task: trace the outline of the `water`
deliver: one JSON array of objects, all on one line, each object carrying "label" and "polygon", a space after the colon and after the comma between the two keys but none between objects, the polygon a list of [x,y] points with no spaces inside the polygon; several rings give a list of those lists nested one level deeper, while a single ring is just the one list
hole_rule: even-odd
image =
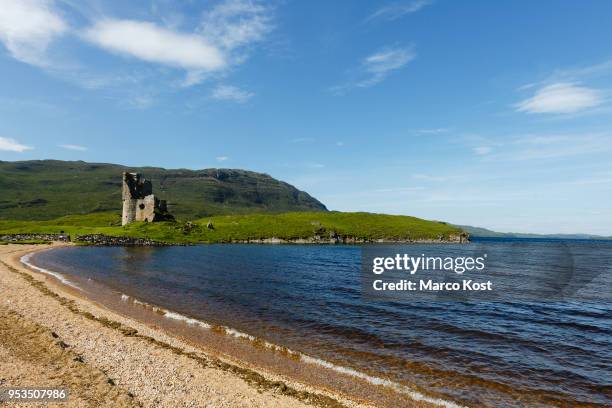
[{"label": "water", "polygon": [[[608,302],[529,302],[410,302],[394,300],[368,300],[362,296],[360,273],[360,246],[210,245],[192,247],[132,248],[71,247],[36,254],[32,260],[34,264],[79,280],[91,279],[121,293],[208,323],[226,326],[319,359],[404,384],[415,386],[425,393],[473,406],[612,406],[612,304]],[[603,285],[594,290],[609,292],[612,243],[566,241],[564,245],[569,246],[575,254],[588,254],[590,266],[603,271]],[[507,253],[507,263],[516,263],[514,240],[493,240],[485,242],[497,253]],[[551,242],[524,240],[532,253],[550,251]],[[478,244],[445,247],[444,251],[463,251]],[[420,246],[434,254],[442,246]]]}]

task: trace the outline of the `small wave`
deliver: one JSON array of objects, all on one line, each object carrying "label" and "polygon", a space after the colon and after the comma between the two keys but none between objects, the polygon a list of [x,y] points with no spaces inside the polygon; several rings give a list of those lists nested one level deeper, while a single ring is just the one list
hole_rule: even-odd
[{"label": "small wave", "polygon": [[164,316],[167,318],[185,322],[186,324],[191,325],[199,326],[206,329],[210,329],[211,327],[212,326],[207,323],[203,322],[196,319],[190,318],[181,314],[165,310],[163,310],[164,312]]},{"label": "small wave", "polygon": [[[233,337],[240,338],[244,338],[253,341],[257,340],[257,338],[256,337],[225,326],[223,326],[224,331],[229,335]],[[265,345],[270,348],[272,348],[269,346],[275,346],[270,343],[265,342]]]},{"label": "small wave", "polygon": [[21,263],[25,265],[29,268],[48,275],[52,276],[57,279],[64,284],[79,290],[81,290],[81,288],[68,279],[63,275],[57,272],[53,271],[43,268],[37,266],[29,262],[31,257],[34,254],[30,253],[25,255],[20,258]]},{"label": "small wave", "polygon": [[[153,312],[158,313],[165,314],[165,310],[162,309],[152,305],[146,302],[141,301],[135,298],[132,298],[132,303],[153,311]],[[123,296],[127,296],[129,299],[129,295],[121,294],[121,298],[123,299]]]},{"label": "small wave", "polygon": [[[262,345],[271,350],[279,350],[283,349],[288,353],[298,357],[302,362],[323,367],[339,373],[347,375],[364,380],[371,384],[383,386],[390,388],[397,392],[407,395],[414,400],[420,402],[425,402],[447,408],[465,408],[453,402],[437,398],[428,397],[404,385],[385,379],[367,374],[348,367],[340,366],[324,360],[309,356],[305,354],[291,350],[263,340],[254,336],[226,326],[220,326],[225,334],[240,339],[245,339],[252,342],[258,342]],[[189,317],[176,312],[154,306],[133,298],[133,303],[138,304],[155,311],[159,311],[165,317],[169,319],[180,321],[192,326],[198,326],[205,329],[212,329],[213,325],[200,320]]]},{"label": "small wave", "polygon": [[338,366],[327,361],[300,354],[301,360],[307,363],[318,365],[340,373],[346,374],[358,378],[362,379],[372,384],[386,386],[400,393],[408,395],[414,400],[420,402],[425,402],[447,408],[464,408],[464,407],[443,399],[428,397],[418,392],[413,390],[408,387],[383,378],[372,376],[344,366]]}]

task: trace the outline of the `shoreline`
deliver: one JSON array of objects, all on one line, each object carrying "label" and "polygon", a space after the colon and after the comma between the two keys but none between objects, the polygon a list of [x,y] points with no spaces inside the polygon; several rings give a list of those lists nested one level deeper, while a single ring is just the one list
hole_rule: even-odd
[{"label": "shoreline", "polygon": [[129,246],[144,247],[205,245],[224,244],[289,245],[375,245],[438,244],[442,245],[449,244],[470,244],[469,235],[453,235],[449,237],[405,239],[372,239],[347,236],[333,235],[329,237],[324,237],[316,235],[304,238],[280,238],[276,237],[236,239],[213,241],[167,241],[151,239],[146,237],[139,237],[115,235],[94,234],[76,235],[72,241],[70,235],[54,234],[22,233],[18,234],[0,234],[0,242],[19,243],[23,241],[60,241],[79,245],[100,246]]},{"label": "shoreline", "polygon": [[[364,386],[380,393],[377,399],[368,398],[366,393],[358,392],[353,395],[349,392],[339,392],[333,387],[322,385],[314,386],[307,382],[297,381],[287,375],[275,373],[267,367],[263,368],[219,350],[203,347],[169,329],[153,319],[136,319],[112,309],[94,299],[90,299],[78,288],[66,286],[67,280],[61,274],[45,275],[43,271],[33,272],[21,264],[21,258],[28,260],[30,255],[38,251],[67,246],[71,244],[53,244],[43,246],[9,245],[0,247],[0,277],[4,273],[2,269],[13,268],[15,273],[32,277],[32,286],[41,286],[51,293],[50,298],[65,298],[69,302],[75,302],[82,317],[111,328],[131,341],[144,340],[155,349],[161,348],[172,354],[198,362],[207,361],[205,371],[211,364],[222,373],[231,373],[233,381],[242,382],[263,401],[248,406],[276,406],[279,398],[288,398],[280,406],[323,406],[328,407],[393,406],[422,407],[438,406],[457,407],[457,404],[432,397],[426,397],[415,391],[399,400],[392,398],[402,394],[389,389],[389,380],[379,379],[347,368],[335,366],[328,362],[303,355],[296,359],[297,354],[279,346],[263,343],[264,349],[283,350],[289,371],[296,371],[295,360],[300,360],[301,368],[310,365],[314,372],[330,371],[346,389],[349,382],[353,382],[352,387]],[[213,332],[206,322],[200,322],[165,309],[163,313],[164,320],[174,319],[177,323],[189,326],[199,325],[208,332]],[[229,328],[222,328],[226,337],[234,337],[253,349],[253,344],[261,345],[261,340]],[[148,350],[149,346],[139,352],[149,359],[160,350]],[[146,401],[143,406],[168,406],[163,403]],[[159,317],[159,308],[149,305],[151,309],[150,314]],[[129,389],[137,400],[145,393]],[[182,363],[170,362],[174,369],[182,369]],[[121,386],[125,381],[119,376],[114,382]],[[123,293],[119,301],[126,303],[128,296]],[[125,347],[123,339],[113,339]],[[380,380],[387,386],[373,384]],[[230,406],[243,405],[234,401]],[[24,302],[30,309],[33,305]],[[137,299],[132,299],[132,303],[138,303]],[[353,377],[350,381],[343,377]],[[173,405],[182,406],[175,401]],[[268,350],[264,351],[268,354],[273,354]],[[119,367],[111,367],[119,371]]]}]

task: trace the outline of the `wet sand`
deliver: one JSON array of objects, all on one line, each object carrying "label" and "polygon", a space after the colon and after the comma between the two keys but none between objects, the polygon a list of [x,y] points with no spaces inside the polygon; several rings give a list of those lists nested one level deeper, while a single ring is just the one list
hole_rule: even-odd
[{"label": "wet sand", "polygon": [[295,407],[306,406],[339,407],[393,406],[428,407],[437,405],[414,400],[408,395],[400,395],[387,387],[376,385],[314,365],[297,363],[289,356],[258,349],[257,344],[237,340],[213,331],[197,340],[181,334],[180,326],[164,326],[154,319],[154,313],[135,314],[129,311],[109,308],[94,300],[84,299],[78,291],[61,284],[56,278],[27,269],[21,263],[19,258],[30,252],[48,249],[50,245],[0,245],[0,387],[31,386],[62,386],[70,388],[70,401],[61,406],[228,407]]}]

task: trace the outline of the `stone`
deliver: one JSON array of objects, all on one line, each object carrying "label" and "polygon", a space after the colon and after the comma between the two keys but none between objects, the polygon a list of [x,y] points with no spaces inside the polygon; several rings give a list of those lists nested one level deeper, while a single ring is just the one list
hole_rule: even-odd
[{"label": "stone", "polygon": [[122,225],[126,225],[136,221],[153,222],[171,218],[167,211],[167,204],[165,200],[160,200],[153,194],[151,181],[146,180],[140,173],[130,173],[124,172],[123,177],[122,198],[123,202]]}]

